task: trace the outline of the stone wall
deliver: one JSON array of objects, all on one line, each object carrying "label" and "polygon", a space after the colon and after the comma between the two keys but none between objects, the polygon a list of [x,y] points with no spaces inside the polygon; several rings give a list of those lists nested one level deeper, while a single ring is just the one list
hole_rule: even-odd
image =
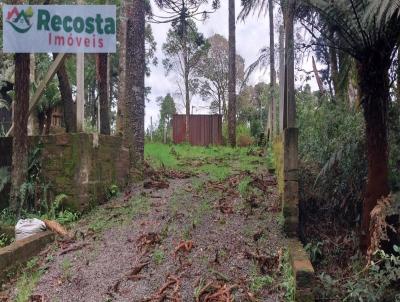
[{"label": "stone wall", "polygon": [[290,238],[288,242],[288,249],[290,257],[290,261],[295,281],[295,301],[302,302],[310,302],[314,301],[314,296],[313,292],[315,281],[314,270],[308,255],[300,241],[298,240],[299,212],[298,206],[299,202],[299,185],[298,180],[300,176],[298,174],[298,128],[288,128],[283,131],[281,137],[277,137],[274,143],[274,150],[276,161],[276,167],[279,191],[282,203],[283,228],[287,236]]},{"label": "stone wall", "polygon": [[5,247],[0,249],[0,289],[3,282],[8,280],[10,275],[27,262],[32,258],[37,255],[45,248],[47,244],[53,242],[55,237],[53,233],[49,231],[45,231],[28,237],[22,240],[13,243]]},{"label": "stone wall", "polygon": [[[95,134],[78,133],[76,134],[67,134],[53,135],[42,137],[30,137],[30,149],[32,150],[41,144],[41,153],[42,167],[41,174],[45,183],[50,185],[48,198],[51,202],[59,194],[65,194],[69,197],[63,202],[70,208],[81,211],[106,201],[107,190],[111,185],[116,184],[119,188],[123,188],[126,184],[128,175],[129,157],[128,150],[122,147],[122,141],[120,137],[107,136]],[[5,138],[0,138],[0,154],[8,159],[2,159],[2,163],[11,163],[11,158],[12,140]],[[5,201],[0,199],[0,205],[5,205]]]}]

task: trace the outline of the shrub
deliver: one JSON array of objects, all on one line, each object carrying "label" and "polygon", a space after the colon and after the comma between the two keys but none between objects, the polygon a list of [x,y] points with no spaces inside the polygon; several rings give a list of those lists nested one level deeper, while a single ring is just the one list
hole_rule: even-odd
[{"label": "shrub", "polygon": [[[328,300],[335,297],[337,301],[369,301],[373,302],[378,301],[399,301],[400,294],[392,291],[393,284],[398,284],[400,277],[400,257],[394,255],[386,254],[383,250],[378,250],[374,255],[374,261],[371,261],[366,267],[346,273],[345,277],[341,279],[333,279],[330,275],[323,273],[319,276],[319,281],[320,285],[316,290],[317,296],[323,300]],[[395,246],[393,250],[400,252],[399,248]]]},{"label": "shrub", "polygon": [[351,108],[344,102],[335,104],[326,100],[320,104],[318,98],[308,92],[297,93],[299,137],[300,175],[300,198],[303,203],[302,212],[311,212],[317,209],[324,209],[324,214],[339,217],[353,223],[357,221],[367,172],[364,141],[364,125],[362,112],[355,108]]},{"label": "shrub", "polygon": [[239,135],[237,138],[237,146],[240,147],[247,147],[252,145],[253,143],[253,138],[247,135]]}]

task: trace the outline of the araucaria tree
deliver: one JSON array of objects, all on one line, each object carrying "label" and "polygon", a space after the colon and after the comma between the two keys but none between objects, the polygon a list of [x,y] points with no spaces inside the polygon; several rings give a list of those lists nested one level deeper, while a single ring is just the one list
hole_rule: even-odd
[{"label": "araucaria tree", "polygon": [[235,4],[235,0],[229,0],[229,76],[228,93],[229,97],[228,112],[228,139],[229,143],[232,147],[236,147],[236,29]]},{"label": "araucaria tree", "polygon": [[[210,110],[214,113],[222,114],[226,120],[227,116],[228,81],[229,75],[229,44],[226,38],[218,34],[216,34],[207,39],[209,46],[207,54],[203,56],[197,70],[197,75],[200,81],[199,92],[205,102],[211,100]],[[244,82],[244,60],[240,55],[236,55],[236,76],[237,74],[236,85],[237,89]]]},{"label": "araucaria tree", "polygon": [[[181,44],[183,59],[176,61],[189,62],[189,54],[185,53],[187,52],[186,47],[182,48],[182,45],[187,45],[193,37],[190,37],[192,32],[197,34],[197,29],[194,25],[193,19],[200,20],[205,20],[208,15],[216,11],[220,6],[220,0],[156,0],[156,5],[165,13],[161,16],[153,15],[153,22],[160,23],[171,23],[172,29],[177,36],[174,39]],[[190,70],[182,66],[180,70],[184,82],[184,91],[180,88],[182,96],[184,94],[186,117],[186,140],[189,141],[189,135],[190,131],[189,126],[190,104]],[[204,40],[201,35],[197,36],[203,40],[197,40],[197,52],[203,43],[204,44]],[[212,4],[202,10],[201,7],[206,5],[210,2]]]},{"label": "araucaria tree", "polygon": [[[388,171],[388,138],[387,133],[389,94],[389,69],[392,63],[393,56],[400,37],[400,19],[397,13],[393,14],[387,14],[381,5],[386,5],[388,1],[356,0],[337,0],[333,2],[326,0],[310,0],[306,3],[318,12],[325,22],[321,22],[314,30],[319,30],[319,34],[323,35],[331,47],[339,47],[330,39],[332,36],[331,31],[333,27],[336,35],[341,38],[340,50],[348,53],[355,59],[357,67],[357,74],[361,104],[363,108],[366,128],[366,138],[368,169],[368,177],[361,221],[361,247],[365,252],[371,241],[370,226],[370,214],[379,199],[389,194]],[[383,20],[378,20],[382,15],[383,10]]]},{"label": "araucaria tree", "polygon": [[108,83],[108,53],[101,53],[96,55],[96,76],[98,87],[98,92],[100,111],[100,134],[110,135],[110,113],[109,115],[110,108],[109,104]]},{"label": "araucaria tree", "polygon": [[194,22],[190,20],[184,21],[186,22],[173,24],[170,30],[168,31],[166,43],[163,44],[163,51],[166,58],[162,61],[167,74],[173,71],[178,78],[178,82],[179,84],[183,83],[183,87],[179,87],[185,103],[186,123],[186,140],[189,141],[189,135],[190,131],[189,126],[189,120],[191,104],[191,94],[195,93],[197,88],[195,76],[195,71],[199,64],[203,55],[207,52],[207,44],[202,34],[199,33]]},{"label": "araucaria tree", "polygon": [[15,54],[15,96],[13,110],[13,143],[12,166],[11,182],[10,203],[10,208],[15,214],[19,215],[22,204],[20,193],[21,187],[26,180],[28,165],[28,122],[29,100],[29,88],[30,82],[29,78],[30,74],[30,54]]},{"label": "araucaria tree", "polygon": [[125,1],[126,13],[126,35],[124,35],[126,39],[125,44],[126,57],[125,86],[126,91],[123,117],[124,123],[123,135],[125,147],[129,148],[130,158],[130,174],[132,179],[140,179],[143,175],[144,149],[144,135],[145,83],[144,84],[146,67],[145,58],[145,1],[141,0]]},{"label": "araucaria tree", "polygon": [[[127,22],[127,11],[130,7],[127,1],[121,1],[120,8],[120,21],[118,33],[118,51],[119,55],[118,72],[110,80],[110,87],[113,87],[112,81],[119,83],[117,84],[118,90],[116,122],[116,134],[123,137],[124,127],[124,121],[126,97],[127,97],[126,88],[126,70],[127,66],[126,61],[127,52],[126,54]],[[154,39],[151,24],[146,24],[145,29],[145,53],[146,62],[145,74],[149,77],[151,72],[150,67],[151,64],[156,65],[158,64],[157,58],[155,57],[155,53],[157,44]],[[151,9],[149,1],[145,1],[145,7],[146,17],[151,16]],[[150,88],[145,88],[145,95],[150,92]],[[113,101],[111,95],[109,101]],[[109,92],[113,92],[111,88]]]}]

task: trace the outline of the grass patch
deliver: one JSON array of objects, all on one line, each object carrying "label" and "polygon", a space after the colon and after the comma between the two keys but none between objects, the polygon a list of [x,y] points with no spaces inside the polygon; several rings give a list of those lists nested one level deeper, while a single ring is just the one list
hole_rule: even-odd
[{"label": "grass patch", "polygon": [[181,208],[181,203],[180,201],[185,199],[185,195],[187,195],[187,192],[182,189],[178,189],[180,190],[175,191],[169,200],[168,208],[170,213],[172,217],[176,216]]},{"label": "grass patch", "polygon": [[194,212],[193,211],[192,220],[192,226],[195,227],[199,225],[202,221],[205,215],[211,211],[212,207],[210,203],[206,200],[202,200],[202,201],[198,207],[197,206]]},{"label": "grass patch", "polygon": [[263,289],[271,285],[274,281],[273,277],[266,275],[264,276],[253,276],[251,279],[250,286],[250,290],[255,293],[257,293],[261,291]]},{"label": "grass patch", "polygon": [[206,173],[209,175],[210,180],[217,181],[222,181],[228,178],[232,173],[232,169],[229,167],[225,166],[221,166],[213,164],[208,164],[201,166],[198,170],[199,172]]},{"label": "grass patch", "polygon": [[160,168],[158,167],[164,166],[168,168],[174,169],[178,168],[178,161],[175,156],[171,153],[171,147],[168,145],[163,144],[159,143],[151,143],[145,145],[145,156],[148,161],[155,167]]},{"label": "grass patch", "polygon": [[251,178],[247,176],[241,181],[240,182],[238,186],[238,190],[242,198],[246,198],[247,197],[250,190],[249,183],[250,185],[251,179]]},{"label": "grass patch", "polygon": [[164,251],[160,249],[155,249],[152,255],[152,258],[156,265],[161,265],[165,260],[165,255]]},{"label": "grass patch", "polygon": [[290,260],[289,251],[285,250],[281,265],[281,270],[283,279],[281,285],[284,290],[285,294],[285,302],[294,302],[295,300],[295,281],[294,274],[292,268],[290,264]]},{"label": "grass patch", "polygon": [[247,155],[249,148],[234,148],[222,146],[200,147],[202,146],[191,146],[187,144],[173,145],[166,145],[159,143],[149,143],[145,145],[145,156],[151,165],[157,168],[164,167],[171,169],[203,173],[208,173],[213,180],[224,180],[231,174],[233,170],[237,170],[241,171],[252,170],[260,166],[263,162],[259,157]]},{"label": "grass patch", "polygon": [[194,190],[198,193],[200,193],[204,187],[204,181],[198,178],[194,178],[192,181],[192,186]]},{"label": "grass patch", "polygon": [[70,280],[72,276],[72,272],[71,267],[72,269],[72,264],[69,258],[64,258],[61,264],[62,277],[63,281],[68,281]]},{"label": "grass patch", "polygon": [[101,232],[115,225],[118,220],[120,221],[121,225],[128,223],[133,219],[138,216],[147,213],[150,209],[150,204],[148,198],[143,196],[135,196],[130,199],[127,205],[121,205],[121,207],[112,210],[102,207],[95,210],[88,215],[89,223],[88,225],[91,230],[95,232]]},{"label": "grass patch", "polygon": [[38,258],[35,257],[28,262],[25,270],[20,276],[16,284],[16,293],[15,302],[27,302],[32,294],[34,289],[35,289],[36,285],[43,273],[43,270],[39,268],[38,262]]},{"label": "grass patch", "polygon": [[251,264],[251,272],[249,288],[251,292],[256,294],[274,283],[274,279],[272,276],[266,275],[260,275],[258,267],[256,263]]}]

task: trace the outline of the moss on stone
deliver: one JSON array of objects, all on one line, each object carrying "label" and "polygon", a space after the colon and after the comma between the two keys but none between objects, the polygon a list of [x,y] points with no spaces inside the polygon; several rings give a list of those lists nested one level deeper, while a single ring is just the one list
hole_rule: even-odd
[{"label": "moss on stone", "polygon": [[278,186],[278,190],[281,196],[282,196],[284,189],[284,174],[283,153],[283,140],[281,135],[280,135],[275,138],[275,140],[273,144],[273,150],[275,158],[275,160],[276,168],[275,166],[276,171]]}]

